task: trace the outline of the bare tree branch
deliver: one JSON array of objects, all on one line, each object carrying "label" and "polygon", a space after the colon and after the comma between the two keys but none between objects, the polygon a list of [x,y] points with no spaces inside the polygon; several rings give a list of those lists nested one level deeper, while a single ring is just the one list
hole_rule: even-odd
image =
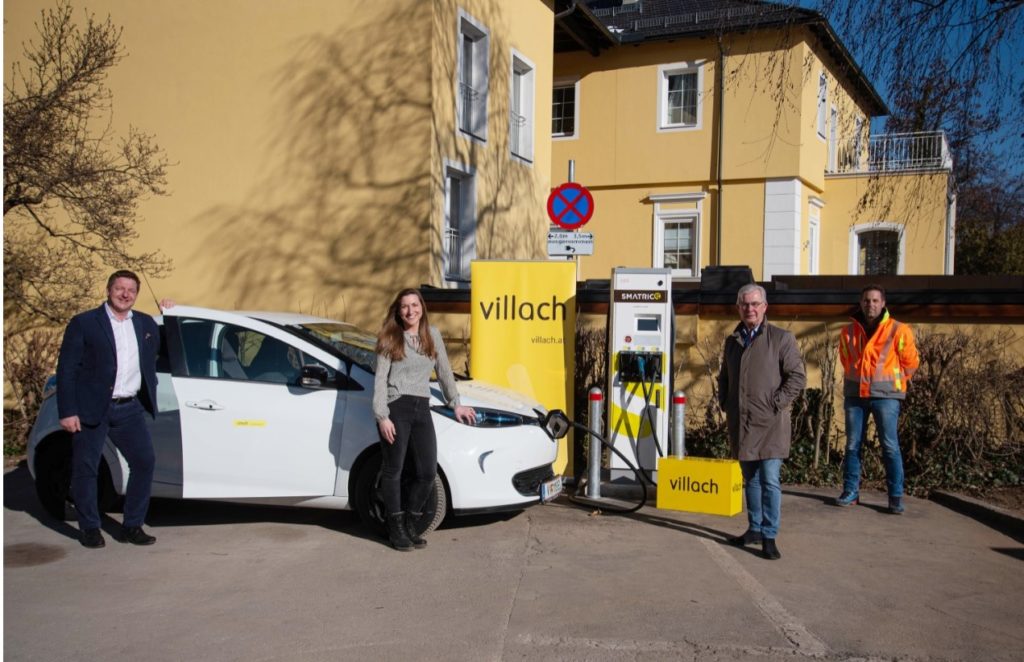
[{"label": "bare tree branch", "polygon": [[4,87],[4,310],[27,328],[40,320],[61,323],[87,302],[97,269],[129,267],[159,277],[171,267],[168,259],[158,253],[140,253],[133,251],[139,201],[149,195],[165,195],[167,159],[152,137],[132,127],[120,138],[113,132],[111,114],[112,94],[105,84],[109,70],[124,57],[121,28],[87,13],[81,26],[74,21],[72,5],[62,0],[52,9],[44,10],[36,24],[37,38],[24,44],[23,58],[13,63]]}]

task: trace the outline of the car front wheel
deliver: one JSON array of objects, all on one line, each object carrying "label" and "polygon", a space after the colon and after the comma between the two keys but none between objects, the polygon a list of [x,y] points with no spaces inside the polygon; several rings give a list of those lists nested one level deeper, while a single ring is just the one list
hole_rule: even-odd
[{"label": "car front wheel", "polygon": [[[385,534],[385,508],[379,494],[381,463],[381,456],[379,452],[369,457],[361,466],[354,486],[353,505],[363,523],[369,528],[380,535]],[[434,480],[434,484],[417,527],[420,534],[430,532],[437,528],[445,518],[448,502],[443,480],[439,473]],[[408,477],[403,476],[403,483]]]}]

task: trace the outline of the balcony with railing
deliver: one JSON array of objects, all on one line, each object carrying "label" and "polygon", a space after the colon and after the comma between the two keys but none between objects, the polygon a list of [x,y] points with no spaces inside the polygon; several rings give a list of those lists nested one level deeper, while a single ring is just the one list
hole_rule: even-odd
[{"label": "balcony with railing", "polygon": [[835,169],[830,172],[834,174],[887,173],[952,169],[952,159],[945,133],[941,131],[930,132],[883,134],[869,137],[867,148],[867,154],[863,154],[862,141],[858,140],[851,141],[840,148]]}]

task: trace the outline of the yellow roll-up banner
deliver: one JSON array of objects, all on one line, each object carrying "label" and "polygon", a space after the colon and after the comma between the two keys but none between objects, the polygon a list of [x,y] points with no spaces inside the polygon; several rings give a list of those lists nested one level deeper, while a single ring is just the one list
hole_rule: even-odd
[{"label": "yellow roll-up banner", "polygon": [[689,457],[683,458],[665,457],[658,460],[657,492],[657,508],[727,516],[735,515],[742,510],[742,474],[738,461],[722,459]]},{"label": "yellow roll-up banner", "polygon": [[[548,409],[561,409],[572,417],[576,315],[576,268],[574,262],[474,260],[471,264],[472,293],[471,300],[470,367],[473,378],[507,387],[531,397]],[[557,475],[572,469],[567,437],[559,441],[558,453],[553,468]]]}]

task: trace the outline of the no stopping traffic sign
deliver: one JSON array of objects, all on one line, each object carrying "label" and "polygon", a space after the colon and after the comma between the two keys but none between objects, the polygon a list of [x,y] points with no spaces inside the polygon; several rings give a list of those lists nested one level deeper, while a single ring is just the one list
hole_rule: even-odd
[{"label": "no stopping traffic sign", "polygon": [[552,222],[563,228],[572,230],[582,226],[590,220],[594,212],[594,201],[590,192],[581,185],[573,182],[569,182],[556,187],[549,196],[547,204],[548,215]]}]

